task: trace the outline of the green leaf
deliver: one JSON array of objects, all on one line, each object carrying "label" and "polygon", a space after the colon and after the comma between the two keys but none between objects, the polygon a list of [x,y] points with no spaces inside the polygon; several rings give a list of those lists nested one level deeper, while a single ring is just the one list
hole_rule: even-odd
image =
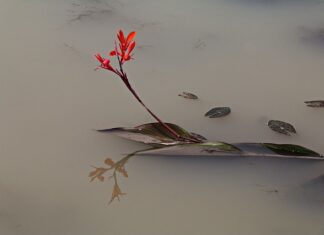
[{"label": "green leaf", "polygon": [[223,142],[205,142],[207,143],[196,144],[198,145],[205,148],[204,151],[207,152],[211,152],[211,153],[216,151],[231,152],[235,152],[242,151],[239,148],[233,145]]},{"label": "green leaf", "polygon": [[289,144],[278,144],[268,143],[264,143],[265,146],[274,152],[281,155],[292,156],[306,156],[321,157],[321,155],[320,154],[302,146]]}]

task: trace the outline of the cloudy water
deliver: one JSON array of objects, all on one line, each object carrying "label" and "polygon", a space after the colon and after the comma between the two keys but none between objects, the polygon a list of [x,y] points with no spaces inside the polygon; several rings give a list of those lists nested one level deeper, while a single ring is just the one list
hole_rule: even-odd
[{"label": "cloudy water", "polygon": [[[20,0],[0,0],[1,55],[0,60],[0,233],[8,235],[109,234],[160,234],[279,235],[324,235],[324,162],[286,159],[222,158],[163,156],[133,156],[125,166],[129,178],[119,175],[118,182],[121,190],[127,194],[109,204],[114,184],[113,180],[89,182],[88,175],[93,166],[102,167],[107,157],[117,161],[129,153],[148,147],[93,130],[97,129],[124,126],[130,127],[154,121],[128,92],[123,83],[108,71],[93,71],[98,64],[93,55],[98,52],[106,54],[112,49],[117,29],[137,32],[136,40],[135,59],[124,65],[131,83],[149,107],[164,120],[174,123],[214,141],[291,143],[305,146],[324,154],[324,109],[307,107],[303,101],[324,99],[324,2],[319,0],[200,0],[129,1],[89,0],[26,1]],[[297,135],[287,136],[276,133],[267,127],[267,121],[273,119],[292,123],[297,131]],[[217,119],[207,119],[204,115],[211,107],[231,107],[230,115]],[[178,96],[184,90],[198,95],[199,100],[189,100]]]}]

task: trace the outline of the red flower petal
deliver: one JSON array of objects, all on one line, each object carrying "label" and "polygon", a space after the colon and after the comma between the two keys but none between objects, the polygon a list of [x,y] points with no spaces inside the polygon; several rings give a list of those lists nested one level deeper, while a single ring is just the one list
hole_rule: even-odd
[{"label": "red flower petal", "polygon": [[110,52],[110,56],[116,56],[116,51],[114,50]]},{"label": "red flower petal", "polygon": [[99,53],[95,55],[95,56],[100,63],[103,63],[104,60]]},{"label": "red flower petal", "polygon": [[106,59],[102,62],[103,66],[108,67],[110,67],[110,60],[108,59]]},{"label": "red flower petal", "polygon": [[122,30],[119,30],[118,34],[117,35],[118,38],[121,43],[124,44],[125,42],[125,38]]},{"label": "red flower petal", "polygon": [[124,53],[125,49],[123,45],[124,44],[119,43],[119,45],[121,53]]},{"label": "red flower petal", "polygon": [[126,44],[128,44],[133,40],[136,35],[136,32],[132,31],[134,32],[129,33],[129,35],[128,35],[126,40]]},{"label": "red flower petal", "polygon": [[123,59],[125,60],[123,61],[127,61],[131,59],[129,58],[131,58],[129,54],[125,55]]},{"label": "red flower petal", "polygon": [[136,42],[135,41],[131,43],[128,49],[128,54],[130,54],[133,50],[135,48]]}]

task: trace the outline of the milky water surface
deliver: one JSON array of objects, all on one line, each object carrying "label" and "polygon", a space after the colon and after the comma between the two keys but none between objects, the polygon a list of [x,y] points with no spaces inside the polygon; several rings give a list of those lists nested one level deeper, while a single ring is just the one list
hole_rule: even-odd
[{"label": "milky water surface", "polygon": [[[0,0],[1,55],[0,60],[0,106],[1,110],[0,139],[0,232],[7,235],[16,234],[32,235],[51,234],[217,234],[224,235],[295,234],[324,234],[324,193],[320,183],[304,188],[304,183],[324,174],[324,163],[294,160],[254,159],[212,159],[204,158],[140,156],[131,158],[126,167],[130,178],[119,178],[120,187],[128,194],[108,205],[113,185],[111,181],[89,183],[88,175],[92,166],[102,166],[107,156],[117,161],[126,154],[146,147],[97,132],[93,129],[135,125],[154,121],[133,98],[118,79],[106,71],[93,71],[97,64],[93,57],[94,52],[107,53],[111,50],[116,31],[121,28],[127,31],[136,30],[138,46],[135,52],[135,60],[125,66],[132,83],[145,102],[162,118],[213,140],[232,142],[267,142],[300,144],[324,154],[324,110],[305,107],[304,100],[324,99],[324,43],[313,44],[301,39],[306,30],[324,28],[324,1],[280,0],[273,1],[243,0],[201,0],[127,1],[87,0],[46,1]],[[296,127],[298,134],[290,137],[272,132],[266,125],[268,119],[277,119],[291,123]],[[225,118],[209,119],[202,115],[214,106],[230,106],[233,112]],[[177,96],[181,91],[191,91],[201,98],[195,102]]]}]

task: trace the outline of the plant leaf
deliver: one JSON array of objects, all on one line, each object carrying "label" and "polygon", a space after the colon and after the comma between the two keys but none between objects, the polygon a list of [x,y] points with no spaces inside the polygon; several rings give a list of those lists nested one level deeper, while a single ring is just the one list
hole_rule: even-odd
[{"label": "plant leaf", "polygon": [[[175,139],[173,135],[164,127],[159,123],[148,123],[132,128],[125,128],[121,127],[108,129],[98,130],[100,132],[104,132],[114,134],[123,138],[147,144],[158,145],[173,145],[185,143]],[[174,124],[170,123],[165,123],[168,125],[176,132],[183,137],[196,137],[198,134],[192,134],[180,127]],[[202,137],[199,139],[203,141]]]},{"label": "plant leaf", "polygon": [[203,149],[204,151],[211,152],[217,151],[232,152],[240,152],[241,150],[237,147],[231,144],[230,144],[223,142],[205,142],[207,143],[195,144],[197,145],[205,148],[207,149]]},{"label": "plant leaf", "polygon": [[317,153],[309,149],[302,146],[289,144],[278,144],[268,143],[264,143],[265,146],[270,149],[274,152],[281,155],[292,156],[309,156],[320,157],[320,154]]},{"label": "plant leaf", "polygon": [[206,143],[190,144],[184,144],[172,146],[164,147],[146,151],[142,151],[139,155],[148,155],[171,156],[194,156],[201,157],[205,156],[216,157],[264,157],[287,158],[307,159],[318,160],[324,160],[324,157],[317,153],[301,146],[295,145],[285,145],[266,143],[238,143],[230,144],[222,142],[217,142],[213,143],[207,142]]},{"label": "plant leaf", "polygon": [[314,108],[320,107],[324,107],[324,100],[314,100],[312,101],[305,101],[304,103],[309,107],[316,107]]},{"label": "plant leaf", "polygon": [[192,132],[190,133],[191,135],[192,136],[199,140],[203,142],[208,141],[206,140],[208,139],[203,136],[199,134]]},{"label": "plant leaf", "polygon": [[[174,139],[172,135],[159,123],[148,123],[132,128],[121,128],[123,127],[101,130],[98,131],[113,134],[131,140],[155,146],[153,149],[135,152],[134,154],[145,155],[189,156],[212,156],[216,157],[220,156],[239,157],[265,157],[288,158],[315,159],[324,160],[324,157],[312,150],[298,145],[286,144],[264,143],[235,143],[231,144],[223,142],[207,142],[202,135],[199,139],[206,142],[192,144],[193,143],[182,142]],[[175,124],[167,123],[168,125],[180,135],[186,137],[196,137],[201,135],[190,133]]]},{"label": "plant leaf", "polygon": [[213,118],[217,118],[225,116],[229,114],[230,114],[231,110],[229,107],[218,107],[214,108],[208,111],[205,115],[206,117]]},{"label": "plant leaf", "polygon": [[197,97],[195,94],[187,92],[183,92],[177,96],[180,96],[187,99],[198,99],[198,95]]}]

